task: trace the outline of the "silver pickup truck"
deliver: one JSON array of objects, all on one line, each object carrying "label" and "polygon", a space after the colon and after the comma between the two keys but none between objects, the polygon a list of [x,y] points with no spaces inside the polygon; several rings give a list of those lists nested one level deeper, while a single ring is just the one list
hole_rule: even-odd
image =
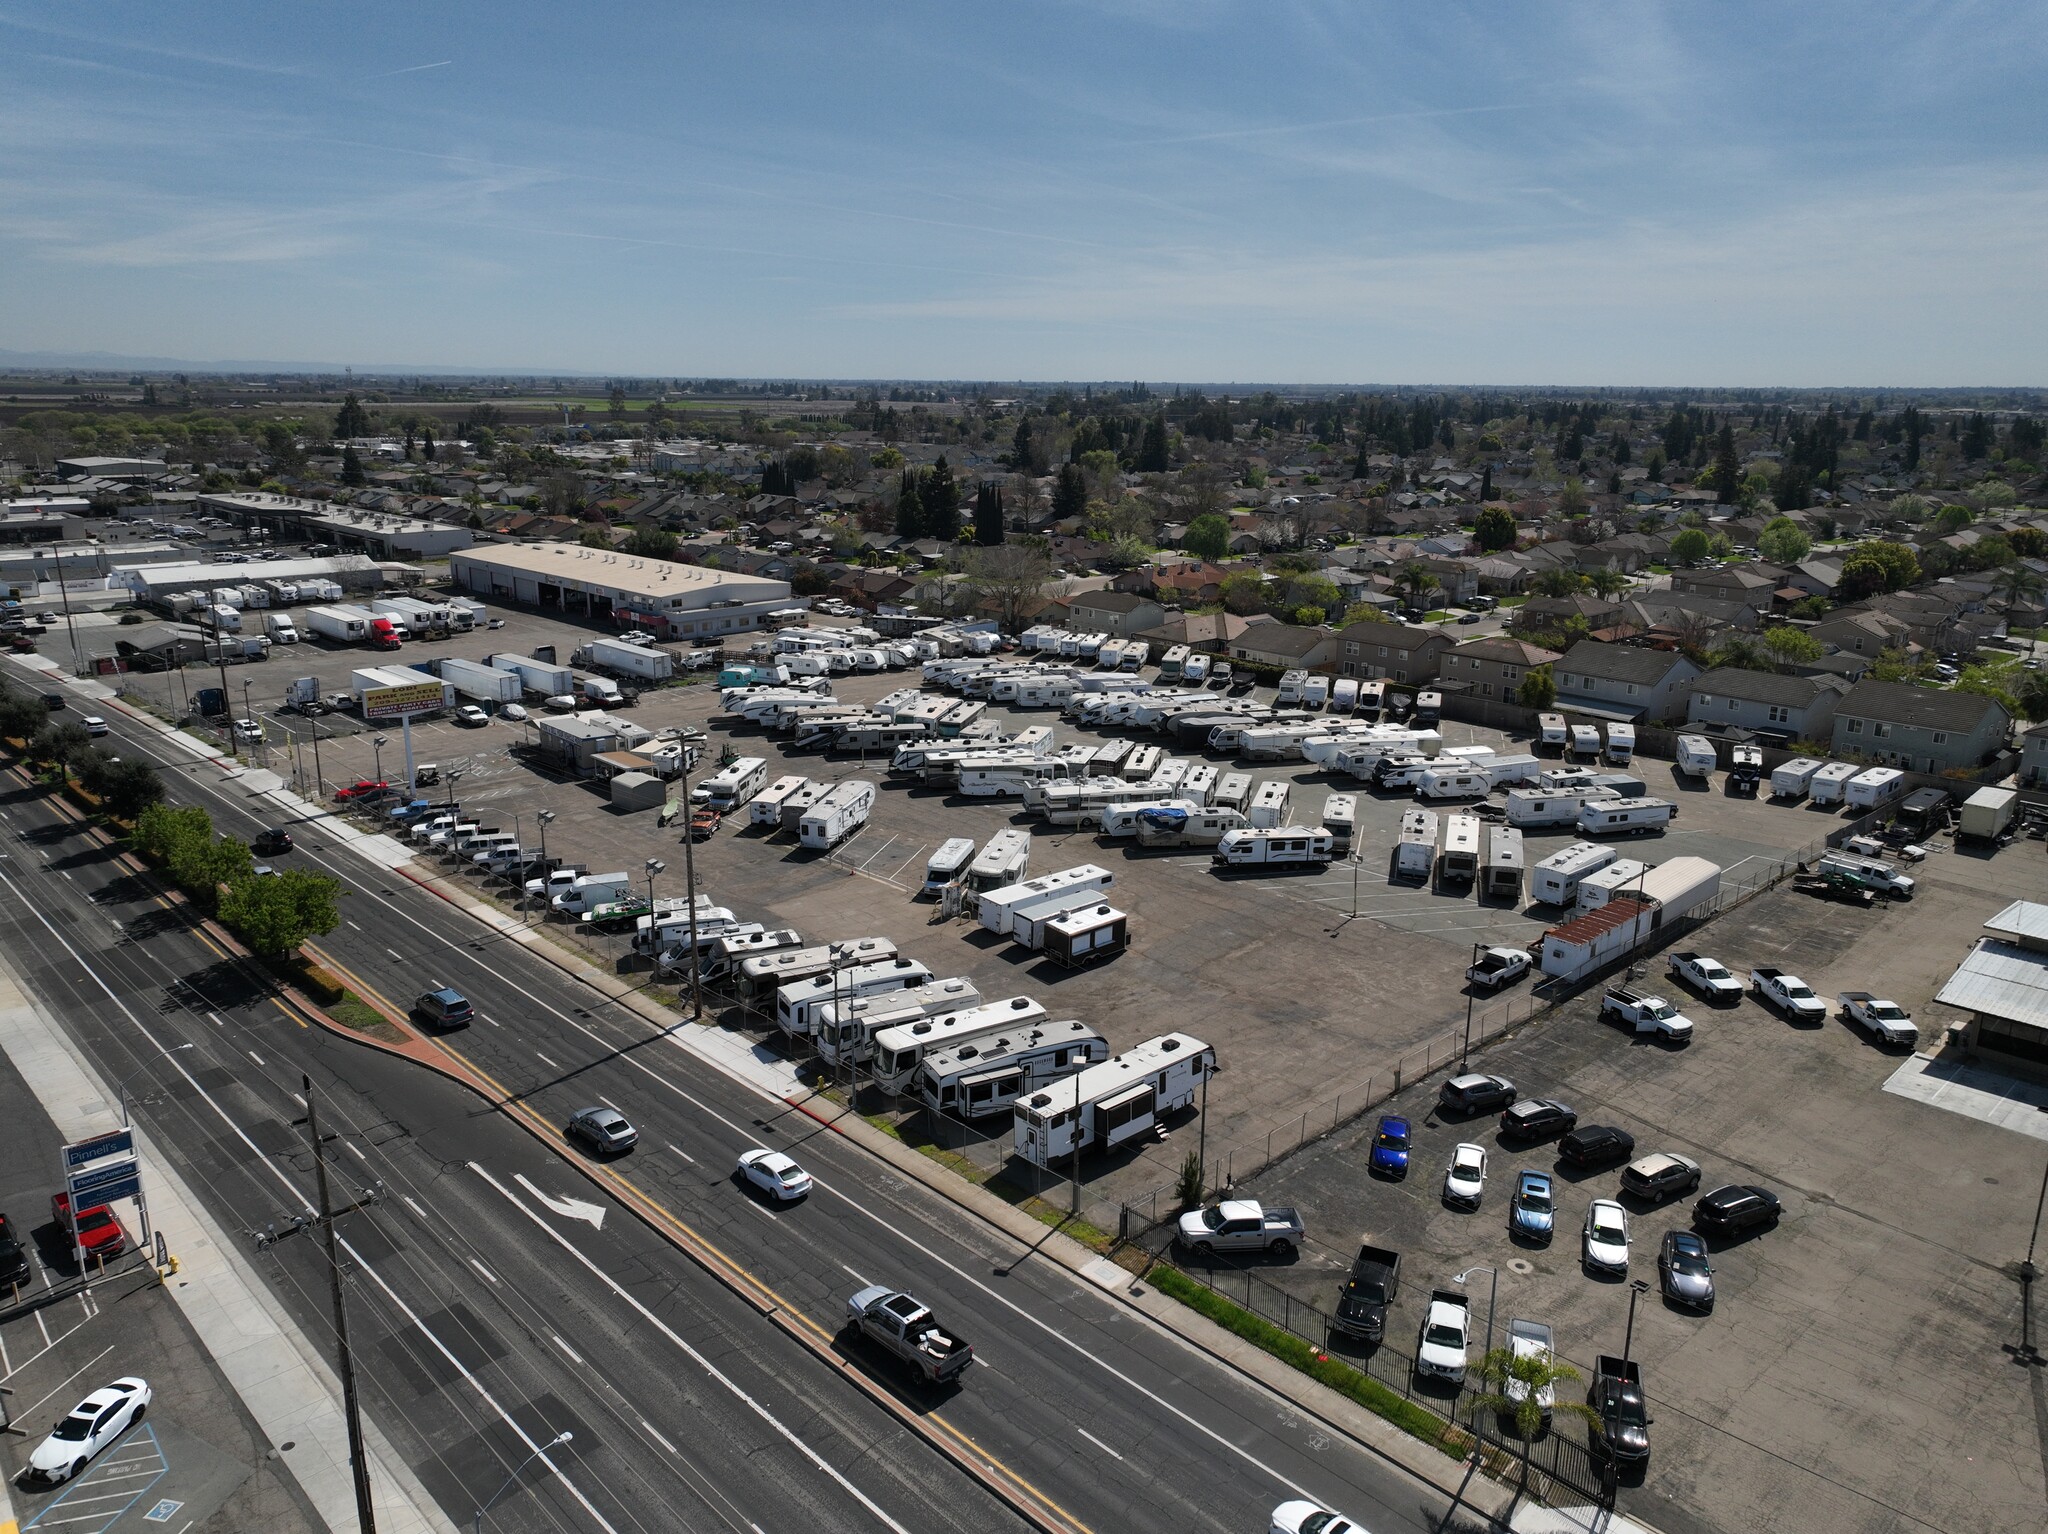
[{"label": "silver pickup truck", "polygon": [[942,1329],[929,1308],[909,1294],[878,1285],[862,1289],[848,1300],[848,1327],[899,1359],[916,1383],[943,1384],[955,1381],[972,1363],[972,1345]]},{"label": "silver pickup truck", "polygon": [[1181,1243],[1196,1254],[1265,1251],[1284,1258],[1299,1248],[1304,1236],[1304,1226],[1295,1208],[1266,1208],[1256,1201],[1230,1200],[1180,1216],[1177,1235]]}]

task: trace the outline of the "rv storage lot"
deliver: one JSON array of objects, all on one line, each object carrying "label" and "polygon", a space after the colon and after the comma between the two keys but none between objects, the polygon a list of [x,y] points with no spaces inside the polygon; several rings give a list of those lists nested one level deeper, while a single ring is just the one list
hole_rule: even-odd
[{"label": "rv storage lot", "polygon": [[[1133,949],[1105,966],[1073,973],[985,934],[968,922],[933,926],[931,905],[910,900],[927,859],[943,840],[1025,823],[1015,801],[971,800],[886,779],[884,761],[785,753],[780,738],[714,723],[716,691],[699,685],[650,691],[628,716],[647,728],[710,724],[713,756],[722,745],[768,758],[770,779],[785,770],[833,780],[865,773],[886,783],[871,824],[828,859],[730,823],[696,851],[699,885],[746,920],[800,928],[810,939],[886,935],[941,975],[966,974],[988,995],[1034,994],[1054,1013],[1099,1026],[1118,1049],[1177,1028],[1215,1044],[1226,1068],[1210,1095],[1209,1153],[1217,1169],[1246,1167],[1300,1137],[1304,1119],[1327,1126],[1372,1088],[1384,1091],[1396,1061],[1411,1055],[1410,1073],[1443,1058],[1442,1034],[1465,1013],[1461,976],[1473,943],[1528,942],[1550,918],[1386,879],[1387,857],[1407,796],[1359,795],[1361,861],[1316,872],[1219,878],[1205,849],[1152,851],[1034,822],[1032,872],[1092,861],[1112,868],[1118,881],[1107,897],[1132,915]],[[534,811],[555,810],[548,850],[597,869],[639,870],[650,855],[668,862],[657,893],[679,893],[682,869],[677,832],[657,830],[653,813],[615,814],[598,792],[534,769],[506,750],[525,732],[499,721],[475,730],[438,722],[414,728],[416,755],[464,774],[454,793],[464,805],[534,841]],[[1711,856],[1743,879],[1821,833],[1831,817],[1726,798],[1716,791],[1687,794],[1676,831],[1623,843],[1624,856]],[[564,659],[587,631],[535,615],[508,614],[507,628],[405,647],[398,661],[433,653],[470,657],[553,642]],[[1135,1197],[1168,1184],[1195,1126],[1185,1123],[1168,1146],[1088,1170],[1098,1193]],[[250,672],[279,693],[290,675],[317,674],[339,685],[364,654],[303,645]],[[1255,779],[1291,779],[1295,819],[1315,819],[1326,793],[1347,787],[1298,762],[1250,767]],[[329,785],[369,773],[373,755],[366,735],[322,743],[322,769]],[[1051,724],[1061,742],[1105,738],[1044,711],[989,707],[988,715],[1018,725]],[[837,679],[837,696],[859,702],[916,682],[915,671]],[[1447,742],[1511,746],[1500,734],[1448,723]],[[1574,838],[1553,832],[1528,838],[1531,864]],[[626,942],[562,930],[563,939],[625,955]],[[396,730],[386,730],[385,774],[403,771]],[[1644,761],[1639,770],[1657,793],[1670,764]]]},{"label": "rv storage lot", "polygon": [[[1704,1318],[1667,1306],[1653,1289],[1638,1304],[1634,1344],[1656,1419],[1648,1481],[1621,1502],[1677,1534],[1736,1528],[1875,1530],[2040,1527],[2048,1437],[2037,1409],[2041,1384],[2005,1350],[2020,1337],[2019,1290],[2011,1269],[2025,1250],[2048,1137],[2029,1137],[1883,1089],[1916,1075],[1919,1061],[1880,1049],[1845,1022],[1795,1028],[1750,999],[1718,1011],[1662,982],[1656,985],[1699,1025],[1693,1045],[1678,1051],[1596,1022],[1596,992],[1472,1062],[1512,1078],[1523,1096],[1556,1097],[1578,1110],[1580,1124],[1613,1123],[1635,1135],[1637,1156],[1671,1150],[1701,1163],[1704,1191],[1728,1182],[1761,1183],[1784,1200],[1778,1228],[1711,1243],[1718,1305]],[[1446,1122],[1431,1081],[1388,1104],[1415,1124],[1414,1164],[1403,1183],[1366,1175],[1370,1119],[1268,1169],[1239,1192],[1301,1207],[1312,1239],[1293,1266],[1254,1265],[1259,1276],[1327,1309],[1360,1237],[1404,1252],[1403,1292],[1388,1325],[1389,1347],[1410,1354],[1427,1290],[1475,1263],[1499,1267],[1498,1330],[1514,1315],[1550,1322],[1560,1351],[1590,1377],[1594,1354],[1622,1347],[1628,1289],[1581,1271],[1579,1234],[1590,1199],[1616,1196],[1619,1166],[1583,1174],[1558,1166],[1554,1144],[1510,1149],[1499,1142],[1497,1116]],[[2039,883],[2041,851],[2026,840],[1992,858],[1943,851],[1917,867],[1918,896],[1865,911],[1778,889],[1708,925],[1697,944],[1745,975],[1752,963],[1790,968],[1831,1001],[1838,990],[1867,988],[1896,999],[1920,1022],[1924,1048],[1954,1016],[1929,1003],[1987,915]],[[1504,1223],[1515,1172],[1522,1166],[1554,1172],[1558,1195],[1557,1233],[1548,1248],[1511,1242]],[[1485,1144],[1491,1157],[1485,1199],[1478,1213],[1449,1212],[1438,1199],[1451,1147],[1464,1139]],[[1632,1276],[1653,1282],[1662,1232],[1689,1223],[1692,1194],[1654,1209],[1630,1202]],[[1488,1278],[1479,1273],[1471,1290],[1482,1313]]]}]

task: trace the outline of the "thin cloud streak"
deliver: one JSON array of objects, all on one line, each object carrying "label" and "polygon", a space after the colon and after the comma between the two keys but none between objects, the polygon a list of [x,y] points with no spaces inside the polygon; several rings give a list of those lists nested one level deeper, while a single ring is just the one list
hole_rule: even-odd
[{"label": "thin cloud streak", "polygon": [[370,76],[371,79],[383,79],[412,73],[449,67],[455,61],[451,59],[405,67]]},{"label": "thin cloud streak", "polygon": [[1527,103],[1505,103],[1467,107],[1418,110],[1357,116],[1298,123],[1251,127],[1158,138],[1126,141],[1126,147],[1153,147],[1253,139],[1263,137],[1387,123],[1463,117],[1533,110]]}]

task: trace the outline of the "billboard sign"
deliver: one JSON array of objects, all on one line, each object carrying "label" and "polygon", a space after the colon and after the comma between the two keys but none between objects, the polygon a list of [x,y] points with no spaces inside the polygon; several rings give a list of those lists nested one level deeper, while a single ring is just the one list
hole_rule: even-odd
[{"label": "billboard sign", "polygon": [[362,713],[366,719],[390,719],[436,711],[444,707],[444,685],[438,681],[366,689],[362,696]]},{"label": "billboard sign", "polygon": [[113,1156],[134,1156],[134,1143],[132,1130],[122,1129],[64,1146],[64,1155],[67,1171]]},{"label": "billboard sign", "polygon": [[138,1197],[140,1192],[139,1163],[133,1160],[124,1160],[83,1172],[70,1173],[67,1178],[67,1188],[73,1207],[80,1210],[96,1207],[117,1199]]}]

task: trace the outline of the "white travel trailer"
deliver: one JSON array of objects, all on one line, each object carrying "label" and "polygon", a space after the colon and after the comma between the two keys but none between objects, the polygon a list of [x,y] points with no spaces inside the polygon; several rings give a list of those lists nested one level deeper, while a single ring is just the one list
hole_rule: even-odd
[{"label": "white travel trailer", "polygon": [[1277,687],[1276,703],[1282,707],[1300,703],[1310,675],[1305,669],[1291,669],[1283,672]]},{"label": "white travel trailer", "polygon": [[876,799],[878,789],[872,781],[849,779],[832,786],[801,818],[797,827],[801,846],[815,850],[828,850],[837,846],[867,823]]},{"label": "white travel trailer", "polygon": [[1359,682],[1352,678],[1338,678],[1333,682],[1329,712],[1349,715],[1356,707],[1359,693]]},{"label": "white travel trailer", "polygon": [[764,825],[772,829],[779,828],[781,808],[790,796],[808,784],[809,780],[802,775],[787,775],[777,779],[753,798],[748,807],[750,825]]},{"label": "white travel trailer", "polygon": [[1589,760],[1597,759],[1602,749],[1598,727],[1590,724],[1575,724],[1570,729],[1570,754],[1574,757]]},{"label": "white travel trailer", "polygon": [[1703,780],[1709,779],[1717,765],[1717,756],[1712,742],[1705,737],[1693,734],[1683,734],[1677,738],[1675,746],[1675,770],[1678,774]]},{"label": "white travel trailer", "polygon": [[873,1040],[872,1066],[874,1083],[893,1094],[908,1093],[920,1064],[933,1053],[954,1048],[1015,1029],[1039,1026],[1049,1018],[1045,1008],[1033,999],[1017,995],[877,1031]]},{"label": "white travel trailer", "polygon": [[1814,772],[1807,781],[1811,803],[1820,806],[1835,805],[1844,802],[1847,783],[1860,771],[1855,764],[1844,762],[1829,762]]},{"label": "white travel trailer", "polygon": [[1179,678],[1191,652],[1189,646],[1182,644],[1168,647],[1163,657],[1159,675],[1160,682],[1169,682]]},{"label": "white travel trailer", "polygon": [[983,1000],[978,988],[968,979],[956,977],[886,992],[829,1002],[818,1009],[813,1019],[812,1035],[821,1063],[828,1067],[865,1062],[872,1057],[874,1037],[885,1029],[976,1006]]},{"label": "white travel trailer", "polygon": [[1339,844],[1349,844],[1355,832],[1357,798],[1354,793],[1332,793],[1326,797],[1321,818],[1322,823]]},{"label": "white travel trailer", "polygon": [[1170,1034],[1147,1041],[1118,1056],[1020,1098],[1013,1108],[1015,1152],[1030,1164],[1049,1169],[1070,1168],[1086,1150],[1109,1150],[1140,1135],[1154,1135],[1161,1118],[1193,1103],[1202,1084],[1217,1066],[1214,1049],[1185,1034]]},{"label": "white travel trailer", "polygon": [[1575,903],[1581,881],[1614,863],[1618,852],[1611,846],[1581,841],[1571,844],[1537,863],[1531,871],[1530,886],[1532,898],[1547,905],[1566,906]]},{"label": "white travel trailer", "polygon": [[1564,715],[1555,713],[1538,713],[1538,743],[1542,748],[1564,751],[1568,743],[1569,735]]},{"label": "white travel trailer", "polygon": [[1905,786],[1904,775],[1900,770],[1887,767],[1872,767],[1854,776],[1845,784],[1844,797],[1849,807],[1868,810],[1876,808],[1904,791]]},{"label": "white travel trailer", "polygon": [[1226,835],[1246,827],[1243,813],[1233,809],[1193,806],[1182,801],[1176,804],[1150,807],[1140,813],[1136,830],[1137,843],[1147,848],[1219,845]]},{"label": "white travel trailer", "polygon": [[1278,828],[1288,821],[1291,805],[1291,785],[1285,780],[1263,780],[1255,789],[1245,813],[1250,827],[1262,829]]},{"label": "white travel trailer", "polygon": [[1480,878],[1480,895],[1487,899],[1513,901],[1519,897],[1526,865],[1523,835],[1519,829],[1501,825],[1484,826]]},{"label": "white travel trailer", "polygon": [[1438,801],[1484,799],[1492,787],[1489,775],[1485,767],[1430,766],[1421,773],[1415,789],[1417,798]]},{"label": "white travel trailer", "polygon": [[929,859],[920,893],[924,895],[935,896],[948,885],[960,880],[974,858],[977,845],[972,838],[958,837],[946,840]]},{"label": "white travel trailer", "polygon": [[998,831],[985,843],[968,868],[965,883],[969,891],[985,892],[1021,882],[1028,876],[1030,853],[1030,835],[1022,828],[1006,827]]},{"label": "white travel trailer", "polygon": [[1179,795],[1183,781],[1191,764],[1184,758],[1166,757],[1147,781],[1147,785],[1157,789],[1167,796]]},{"label": "white travel trailer", "polygon": [[779,952],[794,951],[802,946],[801,934],[795,929],[779,929],[740,934],[729,932],[718,937],[705,950],[699,966],[700,979],[707,984],[714,984],[739,974],[744,963],[749,959]]},{"label": "white travel trailer", "polygon": [[1480,860],[1482,822],[1475,816],[1463,813],[1449,813],[1444,816],[1439,832],[1435,871],[1436,884],[1439,888],[1451,884],[1470,884],[1477,878]]},{"label": "white travel trailer", "polygon": [[1189,763],[1178,787],[1179,796],[1203,805],[1207,804],[1214,792],[1220,776],[1220,770],[1216,765],[1208,763]]},{"label": "white travel trailer", "polygon": [[1302,689],[1302,702],[1304,707],[1314,711],[1321,711],[1327,704],[1330,694],[1330,678],[1320,675],[1311,675]]},{"label": "white travel trailer", "polygon": [[1636,859],[1617,858],[1603,868],[1587,874],[1580,880],[1574,895],[1575,907],[1582,912],[1600,909],[1609,904],[1617,893],[1634,893],[1640,889],[1652,866]]},{"label": "white travel trailer", "polygon": [[1045,785],[1040,798],[1040,812],[1050,824],[1094,828],[1099,828],[1104,814],[1111,808],[1169,796],[1160,786],[1150,782],[1128,782],[1118,779],[1096,778]]},{"label": "white travel trailer", "polygon": [[1589,800],[1582,805],[1577,824],[1582,835],[1629,835],[1659,832],[1677,817],[1677,805],[1669,801],[1650,798],[1620,798],[1608,800]]},{"label": "white travel trailer", "polygon": [[1436,848],[1440,832],[1438,814],[1432,810],[1416,808],[1404,811],[1398,834],[1394,857],[1394,873],[1398,877],[1426,880],[1430,877],[1435,863]]},{"label": "white travel trailer", "polygon": [[921,962],[900,958],[842,968],[785,983],[776,992],[776,1019],[778,1027],[793,1038],[808,1036],[820,1008],[833,1003],[928,984],[934,976]]},{"label": "white travel trailer", "polygon": [[1303,759],[1308,740],[1330,733],[1327,723],[1298,723],[1268,724],[1242,730],[1238,743],[1240,757],[1248,761],[1267,761]]},{"label": "white travel trailer", "polygon": [[1597,785],[1558,789],[1511,789],[1506,798],[1506,819],[1508,824],[1524,829],[1576,825],[1581,808],[1590,800],[1609,800],[1621,797],[1613,790]]},{"label": "white travel trailer", "polygon": [[1130,804],[1113,806],[1103,812],[1099,835],[1107,839],[1118,839],[1137,836],[1141,816],[1148,811],[1156,809],[1177,810],[1184,813],[1191,813],[1201,807],[1192,800],[1182,797],[1163,796]]},{"label": "white travel trailer", "polygon": [[1101,891],[1115,883],[1113,873],[1099,866],[1085,863],[981,894],[977,906],[978,916],[983,929],[1006,936],[1010,933],[1016,915],[1025,908],[1070,891]]},{"label": "white travel trailer", "polygon": [[1184,661],[1182,669],[1182,678],[1185,682],[1198,685],[1206,682],[1209,674],[1211,659],[1205,652],[1191,652]]},{"label": "white travel trailer", "polygon": [[1248,809],[1252,790],[1252,780],[1249,774],[1231,771],[1225,771],[1220,774],[1209,801],[1211,808],[1233,808],[1242,812]]},{"label": "white travel trailer", "polygon": [[1773,769],[1770,778],[1770,786],[1773,797],[1796,800],[1808,795],[1812,779],[1824,766],[1819,760],[1806,758],[1794,758]]},{"label": "white travel trailer", "polygon": [[1271,828],[1247,828],[1230,831],[1223,836],[1212,856],[1212,863],[1223,868],[1310,866],[1329,863],[1334,855],[1334,838],[1329,831],[1320,827],[1280,826]]},{"label": "white travel trailer", "polygon": [[1011,1026],[995,1037],[953,1046],[927,1054],[913,1078],[912,1091],[932,1113],[967,1119],[1010,1113],[1016,1099],[1109,1058],[1109,1047],[1102,1035],[1076,1020],[1046,1022],[1027,1028]]},{"label": "white travel trailer", "polygon": [[1536,781],[1542,770],[1539,758],[1529,754],[1496,755],[1485,766],[1485,770],[1492,785],[1498,789],[1523,785]]},{"label": "white travel trailer", "polygon": [[705,802],[722,813],[729,813],[752,799],[766,785],[767,763],[763,758],[740,757],[728,767],[703,782]]},{"label": "white travel trailer", "polygon": [[1165,757],[1165,752],[1161,747],[1146,745],[1135,746],[1121,768],[1121,776],[1127,780],[1142,782],[1152,779]]}]

